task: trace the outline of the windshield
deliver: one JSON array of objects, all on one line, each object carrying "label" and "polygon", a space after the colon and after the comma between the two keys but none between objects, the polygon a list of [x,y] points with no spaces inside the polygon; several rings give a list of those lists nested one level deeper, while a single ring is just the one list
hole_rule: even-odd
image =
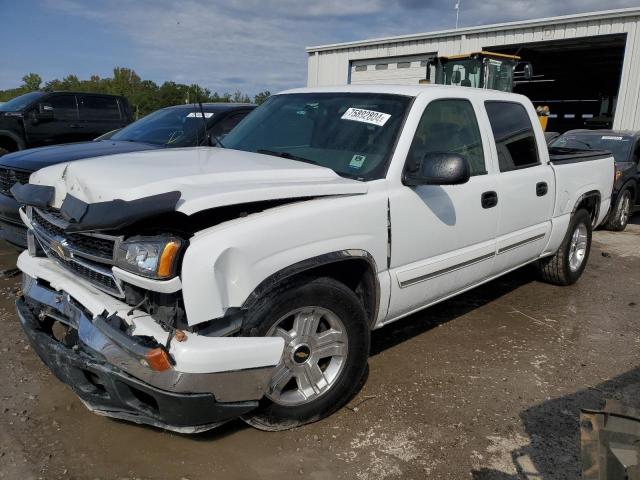
[{"label": "windshield", "polygon": [[385,175],[388,162],[411,98],[398,95],[363,93],[303,93],[299,94],[286,94],[273,96],[227,135],[224,140],[224,147],[240,150],[268,154],[328,167],[340,175],[361,180],[371,180],[381,178]]},{"label": "windshield", "polygon": [[624,162],[628,161],[630,152],[633,142],[631,137],[612,134],[576,133],[565,133],[555,140],[550,146],[550,148],[572,148],[582,150],[605,150],[612,153],[616,162]]},{"label": "windshield", "polygon": [[46,94],[43,92],[30,92],[19,96],[12,99],[7,102],[0,105],[0,110],[3,111],[14,112],[22,110],[36,100]]},{"label": "windshield", "polygon": [[[110,140],[137,142],[173,147],[181,147],[194,146],[204,138],[204,128],[202,114],[197,107],[193,109],[185,108],[169,108],[156,111],[122,129],[111,136]],[[213,122],[214,112],[204,112],[208,127]]]}]

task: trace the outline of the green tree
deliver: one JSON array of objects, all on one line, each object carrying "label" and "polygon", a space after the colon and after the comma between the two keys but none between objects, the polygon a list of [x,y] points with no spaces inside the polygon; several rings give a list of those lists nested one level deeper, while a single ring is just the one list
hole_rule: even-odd
[{"label": "green tree", "polygon": [[260,105],[266,101],[271,95],[270,91],[269,90],[265,90],[265,91],[259,93],[255,95],[254,99],[254,103],[258,105]]},{"label": "green tree", "polygon": [[[29,91],[41,89],[48,91],[72,91],[115,94],[125,96],[128,100],[136,119],[160,108],[190,102],[236,102],[249,103],[252,98],[237,89],[233,94],[213,92],[198,84],[185,85],[171,81],[166,81],[159,86],[151,80],[143,80],[133,69],[125,67],[116,67],[113,71],[113,76],[109,78],[102,78],[97,75],[93,75],[87,80],[81,80],[75,75],[71,74],[59,79],[48,80],[42,87],[42,78],[37,73],[29,73],[23,77],[23,83],[20,87],[6,90],[0,90],[0,101],[6,101]],[[262,103],[270,94],[267,90],[255,96],[255,103]]]},{"label": "green tree", "polygon": [[235,102],[236,103],[251,103],[251,100],[249,96],[245,94],[238,90],[237,89],[234,93],[231,101]]},{"label": "green tree", "polygon": [[42,79],[41,76],[35,73],[29,73],[22,77],[23,84],[23,88],[29,91],[34,91],[39,90],[42,83]]},{"label": "green tree", "polygon": [[122,67],[116,67],[113,71],[113,78],[112,78],[108,89],[108,93],[130,97],[136,92],[141,82],[141,79],[134,70]]}]

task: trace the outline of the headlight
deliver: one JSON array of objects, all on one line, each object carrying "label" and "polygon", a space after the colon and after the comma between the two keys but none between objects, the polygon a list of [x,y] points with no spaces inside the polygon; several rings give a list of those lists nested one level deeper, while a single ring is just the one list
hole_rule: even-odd
[{"label": "headlight", "polygon": [[174,237],[133,237],[120,243],[117,249],[116,256],[115,265],[120,268],[146,277],[158,279],[165,279],[173,277],[177,274],[177,264],[183,241]]}]

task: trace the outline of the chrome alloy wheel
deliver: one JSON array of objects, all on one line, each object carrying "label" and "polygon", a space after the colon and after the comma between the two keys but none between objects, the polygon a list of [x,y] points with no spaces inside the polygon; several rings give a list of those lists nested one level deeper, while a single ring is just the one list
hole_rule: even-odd
[{"label": "chrome alloy wheel", "polygon": [[284,352],[271,380],[266,396],[276,404],[287,406],[298,406],[314,400],[324,394],[334,385],[345,365],[348,352],[348,342],[345,326],[339,317],[329,310],[319,307],[304,307],[292,311],[281,317],[268,332],[266,336],[279,336],[285,340]]},{"label": "chrome alloy wheel", "polygon": [[622,227],[627,223],[630,215],[631,205],[631,201],[630,196],[626,191],[622,199],[622,203],[620,206],[619,219],[619,223]]},{"label": "chrome alloy wheel", "polygon": [[576,272],[581,266],[587,253],[587,243],[588,237],[587,226],[580,222],[576,227],[572,235],[569,252],[569,266],[572,272]]}]

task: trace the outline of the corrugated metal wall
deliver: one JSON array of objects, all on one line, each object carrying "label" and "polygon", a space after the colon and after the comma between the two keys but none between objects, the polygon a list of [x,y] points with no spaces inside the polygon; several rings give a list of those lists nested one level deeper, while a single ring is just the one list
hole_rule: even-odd
[{"label": "corrugated metal wall", "polygon": [[487,47],[579,38],[620,33],[627,33],[627,40],[620,87],[614,125],[615,129],[640,129],[640,7],[617,11],[578,15],[545,20],[537,20],[487,27],[482,27],[430,34],[391,38],[378,41],[367,41],[348,44],[309,48],[308,73],[308,86],[344,85],[348,83],[351,62],[357,60],[386,58],[422,54],[448,55],[481,50]]}]

